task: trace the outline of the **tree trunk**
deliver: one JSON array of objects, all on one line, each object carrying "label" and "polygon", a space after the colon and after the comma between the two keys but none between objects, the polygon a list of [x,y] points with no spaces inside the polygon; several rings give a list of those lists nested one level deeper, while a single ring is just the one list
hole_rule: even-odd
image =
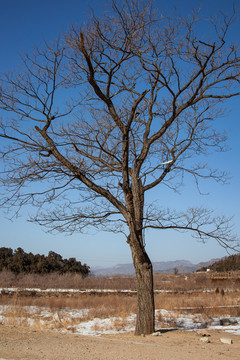
[{"label": "tree trunk", "polygon": [[153,277],[152,264],[143,246],[138,246],[137,250],[131,246],[131,248],[135,270],[137,282],[137,297],[138,301],[137,318],[136,324],[135,335],[150,334],[154,332],[155,328],[155,311],[154,300]]}]

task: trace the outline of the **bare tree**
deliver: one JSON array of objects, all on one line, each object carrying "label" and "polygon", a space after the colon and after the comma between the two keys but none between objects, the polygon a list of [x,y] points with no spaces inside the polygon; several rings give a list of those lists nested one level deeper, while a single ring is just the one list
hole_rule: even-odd
[{"label": "bare tree", "polygon": [[[63,39],[23,57],[23,72],[2,75],[0,104],[6,115],[1,123],[0,134],[3,146],[1,156],[5,167],[2,173],[2,183],[8,188],[2,203],[19,211],[23,205],[30,203],[38,208],[32,220],[53,230],[75,232],[92,227],[124,234],[131,250],[138,286],[138,306],[136,334],[148,334],[154,332],[154,303],[152,265],[145,249],[144,229],[150,228],[188,231],[203,240],[210,238],[216,239],[222,246],[234,248],[236,244],[228,219],[216,216],[209,210],[200,208],[179,212],[161,207],[161,189],[164,185],[174,190],[181,186],[185,172],[191,174],[198,185],[199,179],[213,179],[224,183],[225,174],[211,168],[201,161],[210,151],[225,151],[225,135],[215,131],[214,124],[223,113],[222,103],[227,99],[240,94],[239,86],[240,60],[237,47],[226,40],[235,15],[228,17],[221,14],[203,25],[209,30],[198,32],[201,20],[196,12],[184,18],[157,15],[150,2],[132,0],[121,4],[113,1],[111,10],[100,19],[93,15],[85,27],[72,27]],[[148,192],[159,186],[160,208],[148,203]]]}]

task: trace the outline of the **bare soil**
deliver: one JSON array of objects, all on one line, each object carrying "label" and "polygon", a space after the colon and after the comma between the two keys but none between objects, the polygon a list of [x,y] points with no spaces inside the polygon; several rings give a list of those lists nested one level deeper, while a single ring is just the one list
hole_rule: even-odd
[{"label": "bare soil", "polygon": [[[90,360],[112,360],[125,359],[134,360],[138,359],[153,360],[157,359],[168,360],[172,359],[181,360],[213,360],[217,359],[224,360],[234,359],[239,360],[240,348],[240,336],[236,336],[219,331],[206,330],[198,331],[171,331],[164,333],[160,336],[153,336],[137,337],[132,334],[121,334],[108,336],[94,337],[84,336],[73,334],[62,334],[55,331],[30,329],[10,326],[0,325],[0,359],[29,360],[75,360],[79,359]],[[232,339],[234,343],[230,345],[219,342],[222,337]],[[200,340],[203,334],[209,335],[210,343],[205,343]]]}]

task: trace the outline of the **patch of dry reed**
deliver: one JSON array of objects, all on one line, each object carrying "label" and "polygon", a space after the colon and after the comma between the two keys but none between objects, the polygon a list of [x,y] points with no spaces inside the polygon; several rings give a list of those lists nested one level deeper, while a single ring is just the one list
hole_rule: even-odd
[{"label": "patch of dry reed", "polygon": [[[78,323],[96,318],[102,319],[115,317],[115,327],[121,329],[126,323],[127,317],[136,311],[137,294],[113,293],[81,293],[66,291],[65,294],[58,292],[47,293],[29,292],[28,296],[18,293],[11,296],[3,291],[0,295],[0,305],[8,305],[4,314],[5,322],[14,325],[26,326],[30,323],[32,327],[65,328],[71,328]],[[155,289],[168,290],[168,293],[155,293],[155,301],[156,309],[164,309],[182,313],[186,312],[194,314],[201,314],[206,317],[225,316],[240,316],[240,295],[239,282],[235,283],[231,279],[227,281],[213,282],[207,274],[174,275],[164,274],[154,274]],[[52,288],[103,289],[125,290],[124,289],[134,290],[136,285],[134,277],[90,277],[83,280],[81,276],[68,274],[62,275],[53,274],[47,275],[14,275],[8,272],[2,272],[0,278],[0,287]],[[87,310],[80,318],[71,318],[65,314],[72,309]],[[26,307],[34,306],[39,308],[39,312],[35,312],[31,317],[28,312]],[[48,308],[52,314],[42,319],[42,309]]]}]

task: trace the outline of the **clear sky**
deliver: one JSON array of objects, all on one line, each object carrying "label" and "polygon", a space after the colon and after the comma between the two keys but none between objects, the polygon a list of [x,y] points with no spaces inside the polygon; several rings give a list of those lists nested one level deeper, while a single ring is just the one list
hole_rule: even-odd
[{"label": "clear sky", "polygon": [[[19,55],[24,52],[31,52],[31,48],[42,44],[44,40],[52,41],[67,29],[70,24],[83,23],[92,7],[98,15],[102,12],[107,1],[69,0],[43,0],[39,1],[31,0],[0,0],[0,72],[17,69],[19,61]],[[87,235],[77,234],[67,236],[62,234],[54,235],[47,233],[37,225],[27,222],[28,214],[32,210],[27,207],[18,219],[11,221],[4,216],[4,212],[0,209],[0,222],[1,226],[0,239],[0,246],[10,247],[14,249],[21,247],[27,252],[46,254],[51,250],[59,253],[64,257],[75,257],[79,260],[91,266],[102,266],[106,267],[121,263],[131,263],[130,251],[123,236],[107,233],[91,233]],[[216,209],[217,214],[235,215],[236,232],[240,235],[240,196],[239,137],[240,131],[239,110],[240,98],[229,101],[227,105],[230,111],[225,118],[220,120],[220,126],[229,130],[229,144],[231,148],[229,152],[216,155],[210,159],[214,165],[231,173],[231,184],[223,186],[212,182],[206,182],[203,186],[204,191],[211,194],[207,196],[200,196],[191,182],[187,182],[181,194],[174,194],[167,190],[162,200],[165,206],[176,208],[201,205]],[[147,250],[152,261],[165,261],[181,259],[189,260],[195,263],[213,258],[225,256],[226,252],[213,241],[203,244],[191,238],[190,234],[180,234],[176,232],[148,231],[146,234]],[[178,7],[178,11],[184,14],[192,8],[202,6],[204,15],[217,9],[229,12],[232,10],[232,2],[228,0],[190,0],[156,0],[156,4],[160,4],[165,8],[173,9],[174,4]],[[239,21],[235,26],[235,32],[233,36],[239,37],[240,31]],[[235,4],[240,12],[240,0],[234,0]]]}]

